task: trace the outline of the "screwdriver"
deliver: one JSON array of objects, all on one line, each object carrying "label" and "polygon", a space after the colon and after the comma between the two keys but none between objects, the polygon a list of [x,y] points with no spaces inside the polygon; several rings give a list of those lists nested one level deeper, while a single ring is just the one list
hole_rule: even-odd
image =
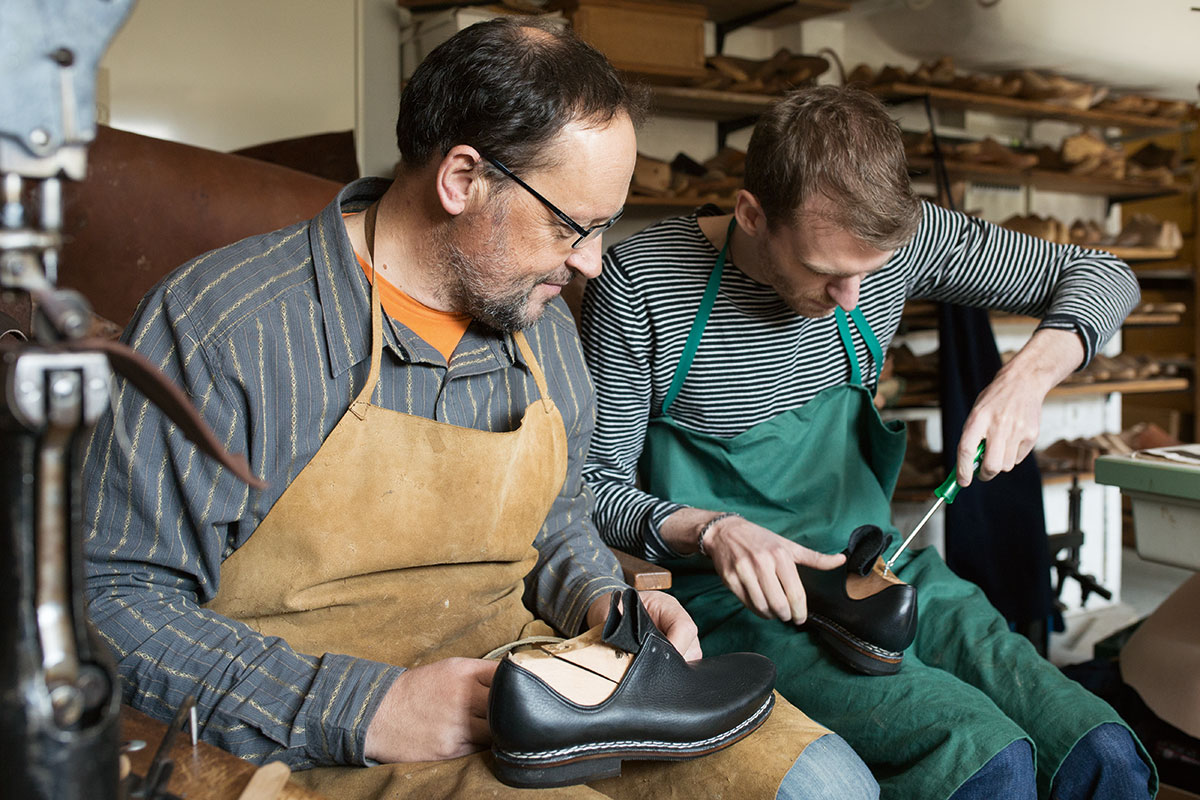
[{"label": "screwdriver", "polygon": [[[885,578],[892,566],[901,553],[905,550],[917,534],[943,503],[952,504],[961,488],[956,479],[956,472],[952,472],[949,476],[934,492],[937,499],[929,510],[913,529],[890,559],[884,565],[883,574]],[[974,459],[974,468],[977,473],[985,450],[986,440],[983,440],[978,446]]]}]

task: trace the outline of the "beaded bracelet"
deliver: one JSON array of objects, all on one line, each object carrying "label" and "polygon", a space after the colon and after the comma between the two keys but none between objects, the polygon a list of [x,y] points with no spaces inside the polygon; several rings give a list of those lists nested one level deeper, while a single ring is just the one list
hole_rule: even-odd
[{"label": "beaded bracelet", "polygon": [[697,537],[697,548],[700,554],[707,557],[708,554],[704,546],[704,539],[711,529],[717,522],[733,517],[737,517],[741,518],[741,515],[735,512],[726,512],[717,515],[707,521],[700,531]]}]

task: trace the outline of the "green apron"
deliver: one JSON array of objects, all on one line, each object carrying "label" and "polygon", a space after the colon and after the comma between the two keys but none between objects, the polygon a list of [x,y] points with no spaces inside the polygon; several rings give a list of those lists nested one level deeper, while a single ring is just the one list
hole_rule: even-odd
[{"label": "green apron", "polygon": [[[777,689],[799,708],[844,737],[870,767],[881,785],[883,799],[946,798],[998,753],[1017,739],[1029,740],[1036,754],[1039,795],[1048,798],[1051,780],[1073,745],[1096,725],[1122,721],[1108,705],[1060,673],[1021,636],[1014,634],[976,586],[953,575],[933,548],[902,554],[894,572],[919,590],[919,632],[896,676],[862,676],[843,669],[792,624],[759,618],[728,591],[708,560],[697,556],[672,562],[674,592],[695,619],[706,652],[758,651],[773,658],[779,670]],[[815,550],[832,553],[843,549],[854,527],[874,523],[892,534],[890,499],[905,450],[904,423],[882,421],[863,383],[845,311],[835,309],[837,329],[849,361],[850,382],[820,391],[812,400],[727,439],[687,430],[669,417],[669,408],[687,375],[716,298],[731,236],[726,238],[659,417],[650,420],[639,470],[642,486],[649,494],[693,507],[733,512]],[[883,362],[880,347],[859,309],[849,314],[877,366]]]}]

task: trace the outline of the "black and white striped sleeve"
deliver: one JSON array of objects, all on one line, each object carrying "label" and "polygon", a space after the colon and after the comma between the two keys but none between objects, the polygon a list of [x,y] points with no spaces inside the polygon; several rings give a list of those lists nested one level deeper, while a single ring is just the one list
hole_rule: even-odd
[{"label": "black and white striped sleeve", "polygon": [[595,384],[597,423],[583,475],[596,496],[595,522],[605,543],[652,561],[676,555],[663,541],[658,531],[663,519],[684,506],[649,495],[635,485],[637,465],[643,449],[651,407],[652,389],[650,319],[642,298],[637,293],[612,250],[604,256],[603,279],[589,281],[583,298],[580,332],[587,362]]},{"label": "black and white striped sleeve", "polygon": [[1040,318],[1039,328],[1072,330],[1078,333],[1085,349],[1084,366],[1112,336],[1141,297],[1137,281],[1127,264],[1109,253],[1070,245],[1056,244],[925,203],[922,222],[912,242],[897,252],[895,258],[905,262],[910,278],[907,296],[1006,311]]}]

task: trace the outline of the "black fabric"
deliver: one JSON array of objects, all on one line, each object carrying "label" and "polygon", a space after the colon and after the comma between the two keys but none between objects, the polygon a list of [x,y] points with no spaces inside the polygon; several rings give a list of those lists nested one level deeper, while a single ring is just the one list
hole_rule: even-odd
[{"label": "black fabric", "polygon": [[1096,659],[1091,661],[1065,667],[1063,673],[1110,704],[1144,744],[1158,770],[1160,783],[1200,794],[1200,740],[1171,725],[1156,715],[1144,702],[1138,693],[1121,678],[1118,660]]},{"label": "black fabric", "polygon": [[845,566],[847,572],[865,576],[871,572],[877,559],[891,543],[893,537],[889,534],[885,536],[878,526],[868,524],[860,526],[851,533],[847,547],[843,552],[847,558]]},{"label": "black fabric", "polygon": [[[960,576],[978,585],[1011,626],[1022,629],[1057,615],[1051,594],[1050,559],[1043,507],[1041,475],[1034,458],[1028,457],[1011,471],[986,482],[976,480],[945,507],[947,564]],[[1002,365],[987,315],[982,309],[941,304],[939,310],[939,374],[944,460],[948,472],[954,470],[958,442],[966,419],[979,393],[990,383]]]}]

